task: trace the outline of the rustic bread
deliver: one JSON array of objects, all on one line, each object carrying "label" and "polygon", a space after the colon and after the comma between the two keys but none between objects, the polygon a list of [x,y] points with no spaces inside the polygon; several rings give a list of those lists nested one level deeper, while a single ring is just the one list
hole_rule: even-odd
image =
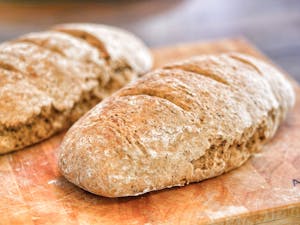
[{"label": "rustic bread", "polygon": [[265,142],[269,140],[275,133],[280,123],[286,116],[288,110],[293,106],[295,97],[292,87],[282,74],[270,65],[252,57],[236,53],[227,54],[198,56],[182,62],[174,63],[163,68],[149,73],[136,81],[126,86],[96,106],[73,125],[66,135],[60,147],[59,158],[59,166],[62,173],[68,180],[86,190],[99,195],[110,197],[130,196],[174,186],[180,186],[216,176],[240,166],[254,153],[259,151]]},{"label": "rustic bread", "polygon": [[[64,24],[56,27],[49,31],[28,34],[17,39],[0,45],[0,153],[4,153],[19,149],[42,140],[63,129],[68,127],[81,116],[100,101],[139,75],[150,69],[152,62],[150,53],[140,40],[127,32],[116,28],[106,26],[89,24]],[[69,26],[78,31],[93,37],[93,42],[67,31]]]}]

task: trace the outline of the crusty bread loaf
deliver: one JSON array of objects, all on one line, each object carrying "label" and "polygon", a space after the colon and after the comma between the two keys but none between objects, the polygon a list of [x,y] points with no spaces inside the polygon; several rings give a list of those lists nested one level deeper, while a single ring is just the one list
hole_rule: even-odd
[{"label": "crusty bread loaf", "polygon": [[147,192],[175,186],[180,186],[216,176],[240,166],[254,153],[260,150],[263,144],[274,135],[280,123],[294,103],[294,93],[292,87],[282,74],[270,65],[252,57],[236,53],[227,54],[198,56],[182,62],[174,63],[163,68],[149,73],[136,81],[126,86],[96,106],[73,125],[64,138],[60,148],[59,157],[59,166],[62,173],[68,180],[86,190],[99,195],[113,197],[137,195]]},{"label": "crusty bread loaf", "polygon": [[150,69],[152,62],[150,53],[141,41],[127,32],[119,29],[102,25],[84,24],[63,24],[55,27],[49,31],[29,34],[12,41],[0,44],[0,153],[6,153],[40,141],[69,126],[81,116],[100,101],[139,75]]}]

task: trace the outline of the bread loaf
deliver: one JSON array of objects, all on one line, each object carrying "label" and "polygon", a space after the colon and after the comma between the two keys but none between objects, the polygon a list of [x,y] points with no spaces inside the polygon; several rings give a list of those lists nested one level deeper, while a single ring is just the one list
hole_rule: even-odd
[{"label": "bread loaf", "polygon": [[207,55],[196,57],[180,62],[171,64],[147,74],[140,79],[126,86],[96,106],[73,125],[66,135],[60,147],[59,158],[59,166],[62,173],[69,181],[90,192],[100,195],[110,197],[130,196],[174,186],[180,186],[217,176],[240,166],[254,153],[260,151],[264,143],[274,135],[280,123],[286,116],[289,109],[293,106],[295,96],[291,85],[282,74],[270,65],[250,56],[236,53],[215,55]]},{"label": "bread loaf", "polygon": [[28,34],[17,39],[0,45],[0,153],[6,153],[40,141],[68,127],[93,106],[104,98],[117,90],[133,79],[151,68],[152,61],[149,51],[139,39],[127,32],[116,28],[102,25],[84,24],[63,24],[55,27],[49,31]]}]

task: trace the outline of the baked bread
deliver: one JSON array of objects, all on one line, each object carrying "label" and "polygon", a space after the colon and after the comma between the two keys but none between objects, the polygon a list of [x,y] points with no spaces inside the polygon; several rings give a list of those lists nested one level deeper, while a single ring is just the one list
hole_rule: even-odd
[{"label": "baked bread", "polygon": [[140,40],[128,32],[109,26],[89,24],[63,24],[55,27],[49,31],[28,34],[15,40],[0,44],[0,153],[6,153],[38,142],[68,127],[82,115],[104,98],[117,90],[133,79],[151,68],[152,61],[150,53]]},{"label": "baked bread", "polygon": [[280,123],[286,116],[289,109],[293,106],[295,99],[292,87],[282,74],[270,65],[250,56],[234,53],[215,55],[207,55],[196,57],[180,62],[171,64],[147,74],[126,86],[96,106],[75,123],[67,133],[60,147],[59,158],[59,167],[63,175],[71,182],[86,190],[95,194],[110,197],[130,196],[174,186],[180,186],[216,176],[240,166],[254,153],[259,151],[265,142],[269,140],[275,133]]}]

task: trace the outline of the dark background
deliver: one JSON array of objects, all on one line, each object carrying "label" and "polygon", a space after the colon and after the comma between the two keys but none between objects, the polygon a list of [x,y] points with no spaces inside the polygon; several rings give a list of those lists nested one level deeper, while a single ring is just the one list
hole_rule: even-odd
[{"label": "dark background", "polygon": [[149,46],[154,47],[178,43],[207,40],[222,38],[243,36],[252,42],[275,62],[298,80],[300,82],[300,0],[253,0],[249,1],[243,0],[151,0],[119,1],[112,1],[12,1],[0,1],[0,42],[28,32],[42,30],[56,23],[71,22],[89,22],[102,23],[120,26],[133,32],[142,38]]}]

